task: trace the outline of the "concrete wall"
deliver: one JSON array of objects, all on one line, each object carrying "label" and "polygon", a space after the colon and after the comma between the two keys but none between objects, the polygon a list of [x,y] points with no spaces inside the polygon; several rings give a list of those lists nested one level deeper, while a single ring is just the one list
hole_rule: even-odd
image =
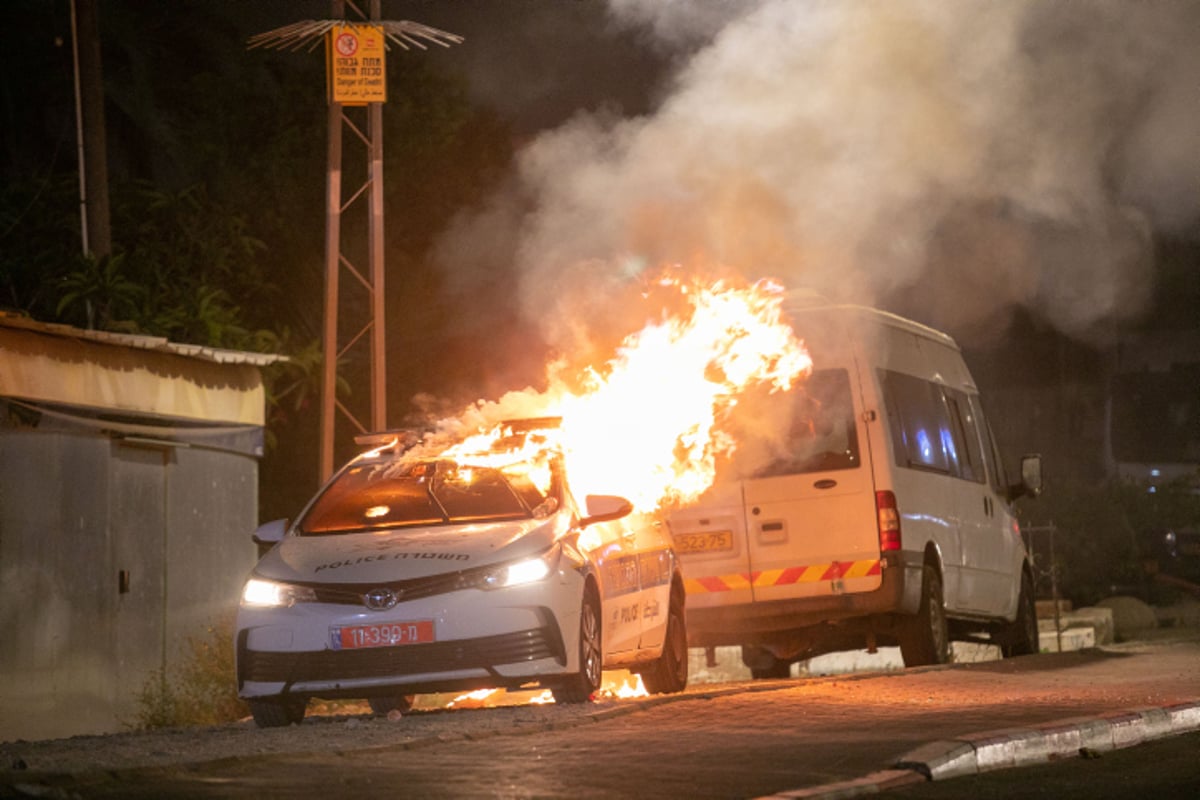
[{"label": "concrete wall", "polygon": [[139,690],[156,671],[176,667],[189,637],[203,637],[205,625],[236,606],[238,590],[255,557],[249,535],[257,523],[257,460],[242,453],[168,444],[136,443],[95,433],[0,429],[0,740],[49,738],[121,730],[136,717]]}]

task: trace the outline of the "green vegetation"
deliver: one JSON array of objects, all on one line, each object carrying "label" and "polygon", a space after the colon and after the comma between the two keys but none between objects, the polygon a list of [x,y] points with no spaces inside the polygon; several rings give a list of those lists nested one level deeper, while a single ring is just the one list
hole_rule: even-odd
[{"label": "green vegetation", "polygon": [[[0,138],[0,310],[50,322],[108,331],[166,337],[174,342],[283,354],[292,360],[267,370],[268,424],[261,493],[264,515],[291,514],[316,487],[317,408],[321,375],[327,130],[324,65],[319,53],[246,50],[246,36],[289,21],[268,10],[209,0],[181,0],[166,9],[119,3],[101,7],[112,253],[102,258],[82,257],[71,48],[45,44],[69,38],[69,17],[58,4],[15,0],[27,34],[0,55],[0,72],[28,77],[0,85],[0,105],[11,117]],[[503,306],[503,297],[450,297],[431,250],[453,216],[482,201],[505,176],[514,147],[510,130],[495,114],[471,103],[463,77],[439,68],[428,52],[396,52],[388,58],[389,99],[384,114],[389,418],[402,420],[419,392],[442,391],[449,363],[477,382],[476,364],[487,359],[473,352],[456,359],[427,357],[459,347],[462,326],[479,318],[465,303],[492,310]],[[342,219],[344,256],[361,270],[365,267],[366,208],[360,199],[346,209]],[[348,135],[343,166],[346,199],[366,177],[365,147]],[[341,400],[353,408],[367,400],[349,393],[367,366],[361,354],[352,350],[339,368]],[[344,275],[343,315],[365,307],[361,286]],[[362,109],[346,110],[362,130]],[[497,285],[508,285],[498,264]]]},{"label": "green vegetation", "polygon": [[[1051,525],[1055,527],[1054,546],[1060,596],[1071,599],[1076,606],[1087,606],[1115,593],[1137,594],[1148,597],[1164,594],[1163,587],[1153,585],[1145,563],[1152,555],[1147,544],[1153,532],[1200,525],[1200,495],[1195,478],[1159,485],[1153,494],[1143,483],[1116,479],[1093,485],[1076,484],[1051,487],[1036,501],[1022,507],[1022,525],[1025,530]],[[1034,531],[1034,551],[1046,554],[1048,542],[1046,531]],[[1041,595],[1049,596],[1049,580],[1045,577],[1039,587]],[[1043,554],[1042,572],[1050,568]]]},{"label": "green vegetation", "polygon": [[203,637],[187,639],[179,669],[172,675],[160,670],[154,673],[144,684],[139,694],[137,716],[130,726],[139,729],[219,724],[239,720],[249,715],[248,706],[237,697],[234,675],[233,614],[226,614],[207,626]]}]

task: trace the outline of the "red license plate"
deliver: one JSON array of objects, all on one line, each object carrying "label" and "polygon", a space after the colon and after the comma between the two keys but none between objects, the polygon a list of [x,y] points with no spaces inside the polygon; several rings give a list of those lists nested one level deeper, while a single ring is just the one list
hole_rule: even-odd
[{"label": "red license plate", "polygon": [[397,622],[331,627],[331,645],[334,650],[355,649],[395,646],[435,641],[434,620]]}]

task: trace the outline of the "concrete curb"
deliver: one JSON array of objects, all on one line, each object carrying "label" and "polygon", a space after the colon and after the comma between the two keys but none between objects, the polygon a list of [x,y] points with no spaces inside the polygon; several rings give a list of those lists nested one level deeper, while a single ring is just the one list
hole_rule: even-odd
[{"label": "concrete curb", "polygon": [[1200,730],[1200,699],[1163,707],[1149,707],[1124,710],[1089,718],[1074,718],[1035,726],[977,733],[928,743],[902,756],[891,769],[873,773],[857,779],[777,793],[760,799],[800,798],[828,800],[866,796],[911,783],[946,780],[993,770],[1032,765],[1132,746],[1156,739]]}]

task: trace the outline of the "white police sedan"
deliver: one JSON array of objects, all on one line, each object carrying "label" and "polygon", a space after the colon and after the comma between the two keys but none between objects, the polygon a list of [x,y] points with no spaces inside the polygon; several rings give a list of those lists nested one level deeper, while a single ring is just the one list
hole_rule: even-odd
[{"label": "white police sedan", "polygon": [[[238,687],[260,728],[300,722],[310,698],[365,698],[377,714],[408,707],[414,694],[486,688],[549,688],[557,702],[585,702],[599,686],[602,669],[622,667],[640,673],[648,692],[679,692],[688,682],[683,580],[669,534],[617,496],[589,496],[582,511],[572,497],[560,457],[551,449],[452,457],[412,458],[395,443],[360,455],[335,474],[291,526],[281,520],[259,527],[254,540],[269,548],[244,585],[235,633]],[[527,431],[515,426],[510,432],[522,442]]]}]

